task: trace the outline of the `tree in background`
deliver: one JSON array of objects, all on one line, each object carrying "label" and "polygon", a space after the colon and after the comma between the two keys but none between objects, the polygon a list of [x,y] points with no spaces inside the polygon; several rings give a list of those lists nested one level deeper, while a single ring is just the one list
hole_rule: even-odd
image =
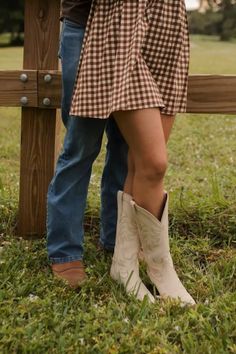
[{"label": "tree in background", "polygon": [[218,36],[220,32],[220,24],[222,20],[222,13],[213,11],[210,9],[206,9],[204,13],[196,10],[189,12],[188,15],[189,30],[191,34],[201,34],[212,35],[216,35]]},{"label": "tree in background", "polygon": [[0,33],[2,33],[7,32],[11,34],[10,39],[10,45],[22,45],[23,43],[23,39],[21,34],[24,32],[24,0],[11,0],[9,1],[1,1],[0,6]]},{"label": "tree in background", "polygon": [[191,11],[188,15],[189,21],[189,25],[190,33],[196,34],[219,35],[220,39],[226,41],[232,38],[236,38],[236,0],[201,0],[200,5],[201,11]]},{"label": "tree in background", "polygon": [[[221,40],[229,40],[232,38],[236,38],[236,0],[200,0],[200,7],[205,9],[205,12],[194,11],[188,12],[190,34],[191,33],[214,35],[219,36]],[[4,0],[0,2],[0,33],[6,32],[10,33],[10,45],[23,45],[24,19],[24,0]]]},{"label": "tree in background", "polygon": [[219,4],[219,10],[222,14],[222,18],[219,26],[220,36],[221,40],[228,40],[233,37],[236,37],[236,0],[222,0]]}]

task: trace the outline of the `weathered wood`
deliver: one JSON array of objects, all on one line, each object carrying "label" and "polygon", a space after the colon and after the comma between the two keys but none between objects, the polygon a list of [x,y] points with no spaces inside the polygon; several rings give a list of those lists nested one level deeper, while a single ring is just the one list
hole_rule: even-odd
[{"label": "weathered wood", "polygon": [[187,109],[187,113],[215,113],[236,114],[236,76],[228,75],[190,75],[188,84]]},{"label": "weathered wood", "polygon": [[[58,71],[49,70],[41,71],[41,69],[38,73],[38,103],[39,107],[44,108],[45,108],[43,101],[47,97],[50,101],[50,106],[47,108],[59,108],[61,104],[61,73]],[[45,78],[46,74],[51,76],[51,81],[47,82],[47,80],[45,83]]]},{"label": "weathered wood", "polygon": [[[44,234],[46,226],[46,194],[48,189],[48,185],[53,175],[56,151],[58,150],[58,141],[56,141],[56,130],[57,126],[56,117],[56,109],[52,110],[35,108],[28,108],[24,107],[22,110],[21,143],[20,180],[20,191],[19,210],[18,233],[24,237],[31,237],[40,236]],[[60,4],[60,0],[25,0],[25,33],[24,56],[24,69],[49,70],[58,69],[58,56],[59,22]]]},{"label": "weathered wood", "polygon": [[[29,100],[28,107],[37,107],[51,109],[60,108],[61,102],[61,71],[57,70],[34,70],[28,71],[25,72],[30,74],[29,82],[24,84],[18,80],[19,75],[24,71],[0,71],[0,106],[20,106],[20,97],[29,94]],[[236,114],[236,76],[230,75],[190,75],[188,83],[187,109],[187,113],[215,113]],[[47,97],[50,99],[50,105],[46,107],[43,103],[43,99]],[[44,77],[48,74],[52,75],[52,80],[49,82],[45,82]],[[37,72],[38,74],[38,80],[36,80]],[[38,83],[36,88],[36,82]]]},{"label": "weathered wood", "polygon": [[[6,71],[0,71],[0,106],[10,107],[11,106],[21,106],[20,100],[23,96],[27,97],[28,101],[27,106],[34,107],[38,107],[37,89],[38,91],[37,78],[37,70],[24,70],[26,71],[18,70],[8,70]],[[26,74],[28,79],[25,83],[20,80],[20,74]]]}]

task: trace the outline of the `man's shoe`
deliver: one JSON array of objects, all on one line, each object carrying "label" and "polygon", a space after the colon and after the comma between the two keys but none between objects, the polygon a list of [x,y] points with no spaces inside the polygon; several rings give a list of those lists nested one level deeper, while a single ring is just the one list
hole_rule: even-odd
[{"label": "man's shoe", "polygon": [[63,263],[56,263],[51,265],[51,268],[54,275],[55,276],[67,282],[70,287],[75,289],[81,286],[83,282],[87,279],[87,276],[84,269],[84,265],[83,262],[78,260],[79,261],[75,261]]}]

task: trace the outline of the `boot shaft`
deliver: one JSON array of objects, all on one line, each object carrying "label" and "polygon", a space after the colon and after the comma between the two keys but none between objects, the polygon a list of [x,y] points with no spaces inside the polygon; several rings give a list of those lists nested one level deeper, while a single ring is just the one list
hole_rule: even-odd
[{"label": "boot shaft", "polygon": [[138,205],[134,201],[130,201],[133,208],[134,218],[139,230],[139,235],[141,244],[146,257],[153,263],[159,262],[162,259],[168,256],[170,248],[169,247],[168,222],[168,200],[169,198],[167,194],[163,211],[161,221],[151,213],[147,210]]},{"label": "boot shaft", "polygon": [[118,214],[116,234],[116,246],[114,252],[114,256],[116,256],[118,252],[122,252],[125,257],[129,258],[136,257],[138,253],[140,246],[140,241],[138,235],[138,231],[133,212],[131,204],[132,197],[128,194],[119,190],[117,194]]}]

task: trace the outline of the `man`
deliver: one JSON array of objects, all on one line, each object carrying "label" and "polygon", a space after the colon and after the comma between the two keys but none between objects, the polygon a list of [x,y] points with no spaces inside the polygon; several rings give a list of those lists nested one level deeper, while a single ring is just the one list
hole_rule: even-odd
[{"label": "man", "polygon": [[49,258],[54,275],[66,280],[71,287],[76,288],[85,280],[86,276],[83,261],[83,250],[84,233],[83,222],[89,183],[93,163],[100,152],[104,130],[106,131],[108,142],[106,148],[106,159],[101,181],[100,243],[103,248],[109,251],[113,251],[115,242],[117,211],[117,191],[122,189],[127,173],[127,159],[128,147],[119,130],[113,118],[105,120],[97,119],[86,119],[78,117],[74,118],[69,115],[71,100],[87,21],[92,0],[62,0],[60,21],[63,21],[60,38],[60,48],[58,54],[62,64],[62,121],[66,128],[66,134],[64,139],[63,150],[58,159],[55,174],[49,186],[47,200],[47,246]]}]

